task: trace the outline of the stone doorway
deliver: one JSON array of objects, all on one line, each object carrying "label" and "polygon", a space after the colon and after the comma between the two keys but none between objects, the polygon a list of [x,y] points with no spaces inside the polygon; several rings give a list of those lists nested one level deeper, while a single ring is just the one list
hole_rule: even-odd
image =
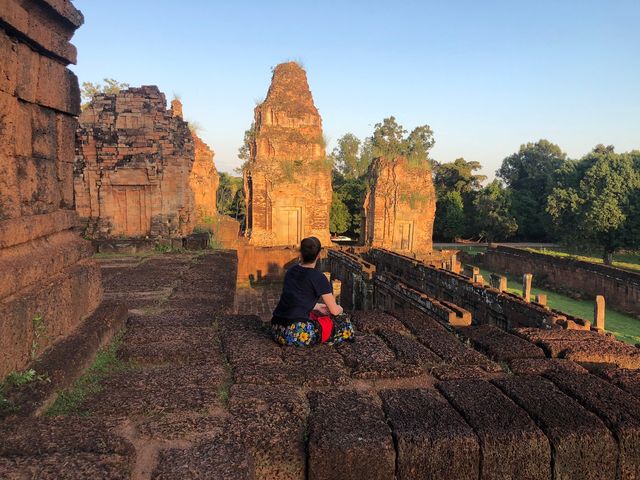
[{"label": "stone doorway", "polygon": [[144,186],[126,187],[114,188],[113,193],[115,202],[114,223],[113,221],[114,228],[112,234],[134,237],[148,235],[151,227],[151,219],[150,210],[147,204],[147,192]]},{"label": "stone doorway", "polygon": [[401,250],[412,250],[413,230],[413,222],[400,222],[397,224],[396,231],[397,234],[394,243],[394,248]]},{"label": "stone doorway", "polygon": [[275,209],[273,228],[276,233],[277,243],[281,245],[297,245],[300,243],[302,236],[302,211],[301,207],[279,207]]}]

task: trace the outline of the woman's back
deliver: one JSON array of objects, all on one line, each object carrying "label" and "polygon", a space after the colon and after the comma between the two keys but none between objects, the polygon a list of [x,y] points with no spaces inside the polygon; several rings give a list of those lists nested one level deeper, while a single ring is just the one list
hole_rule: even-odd
[{"label": "woman's back", "polygon": [[332,287],[326,276],[314,268],[305,267],[298,264],[288,269],[285,275],[282,293],[278,304],[273,313],[274,319],[274,323],[289,323],[293,320],[306,320],[321,296],[332,292]]}]

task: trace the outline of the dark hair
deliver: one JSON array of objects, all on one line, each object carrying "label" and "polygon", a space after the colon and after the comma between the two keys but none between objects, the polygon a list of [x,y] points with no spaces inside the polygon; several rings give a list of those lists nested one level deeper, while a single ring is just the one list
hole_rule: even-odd
[{"label": "dark hair", "polygon": [[321,243],[319,239],[315,237],[309,237],[302,240],[300,246],[300,252],[302,257],[303,263],[310,263],[315,261],[321,249]]}]

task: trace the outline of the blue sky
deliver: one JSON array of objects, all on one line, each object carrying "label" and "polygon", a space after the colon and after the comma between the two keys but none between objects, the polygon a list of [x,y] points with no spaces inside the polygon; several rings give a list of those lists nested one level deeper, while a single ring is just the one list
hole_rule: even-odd
[{"label": "blue sky", "polygon": [[156,83],[169,99],[177,92],[183,101],[185,117],[203,126],[201,136],[216,152],[215,162],[219,170],[231,172],[240,162],[235,155],[252,120],[255,101],[265,98],[273,65],[291,59],[303,61],[315,102],[320,112],[330,149],[341,135],[349,131],[362,138],[371,134],[374,124],[393,114],[407,130],[426,122],[434,129],[436,142],[431,156],[442,163],[460,157],[480,161],[491,177],[505,156],[516,151],[521,144],[544,137],[556,143],[573,158],[582,156],[598,143],[615,144],[617,152],[640,148],[640,0],[472,1],[318,1],[74,0],[74,4],[85,14],[85,24],[73,38],[79,52],[78,65],[73,67],[81,82],[111,77],[134,86]]}]

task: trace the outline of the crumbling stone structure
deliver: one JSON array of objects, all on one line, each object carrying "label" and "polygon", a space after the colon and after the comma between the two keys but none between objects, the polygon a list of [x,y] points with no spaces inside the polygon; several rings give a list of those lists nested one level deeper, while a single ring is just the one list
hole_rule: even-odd
[{"label": "crumbling stone structure", "polygon": [[250,147],[250,160],[244,171],[244,189],[247,202],[247,227],[246,234],[252,245],[262,246],[297,245],[303,237],[317,236],[325,246],[330,242],[329,225],[329,215],[332,198],[331,167],[326,158],[321,119],[310,92],[305,72],[295,61],[277,65],[274,70],[271,84],[266,99],[255,108],[254,134]]},{"label": "crumbling stone structure", "polygon": [[0,330],[0,379],[10,372],[24,367],[50,345],[76,328],[82,319],[96,308],[101,299],[102,291],[99,268],[91,258],[92,250],[90,244],[71,231],[78,219],[74,209],[73,172],[75,131],[80,110],[80,95],[77,77],[65,67],[76,60],[76,48],[69,42],[75,31],[83,22],[83,15],[67,0],[7,0],[0,3]]},{"label": "crumbling stone structure", "polygon": [[436,205],[434,188],[430,170],[423,165],[413,167],[406,158],[401,157],[393,160],[382,158],[374,159],[369,168],[369,188],[364,202],[361,232],[363,232],[364,244],[370,247],[378,247],[406,253],[411,252],[419,256],[430,253],[432,249],[432,236]]},{"label": "crumbling stone structure", "polygon": [[[209,225],[213,223],[218,214],[216,206],[216,201],[217,191],[219,184],[219,176],[214,163],[215,152],[198,136],[195,130],[191,130],[194,144],[195,154],[194,162],[189,181],[190,187],[194,194],[196,224],[201,225]],[[171,102],[171,110],[174,116],[183,118],[183,113],[182,104],[179,100],[174,98]]]},{"label": "crumbling stone structure", "polygon": [[500,245],[489,249],[480,257],[482,262],[487,268],[506,273],[521,275],[525,273],[532,273],[535,277],[544,278],[547,286],[555,290],[584,292],[592,296],[603,295],[611,306],[624,312],[640,316],[640,274],[610,266],[572,259],[547,255],[507,246]]},{"label": "crumbling stone structure", "polygon": [[122,237],[176,237],[191,233],[199,218],[215,211],[215,190],[217,186],[217,173],[212,162],[213,154],[199,138],[192,136],[187,123],[182,118],[182,107],[175,101],[172,109],[167,110],[165,97],[156,86],[144,86],[140,88],[131,88],[116,94],[98,94],[80,116],[80,127],[77,133],[77,150],[75,174],[76,207],[81,217],[87,221],[88,233],[97,238]]}]

